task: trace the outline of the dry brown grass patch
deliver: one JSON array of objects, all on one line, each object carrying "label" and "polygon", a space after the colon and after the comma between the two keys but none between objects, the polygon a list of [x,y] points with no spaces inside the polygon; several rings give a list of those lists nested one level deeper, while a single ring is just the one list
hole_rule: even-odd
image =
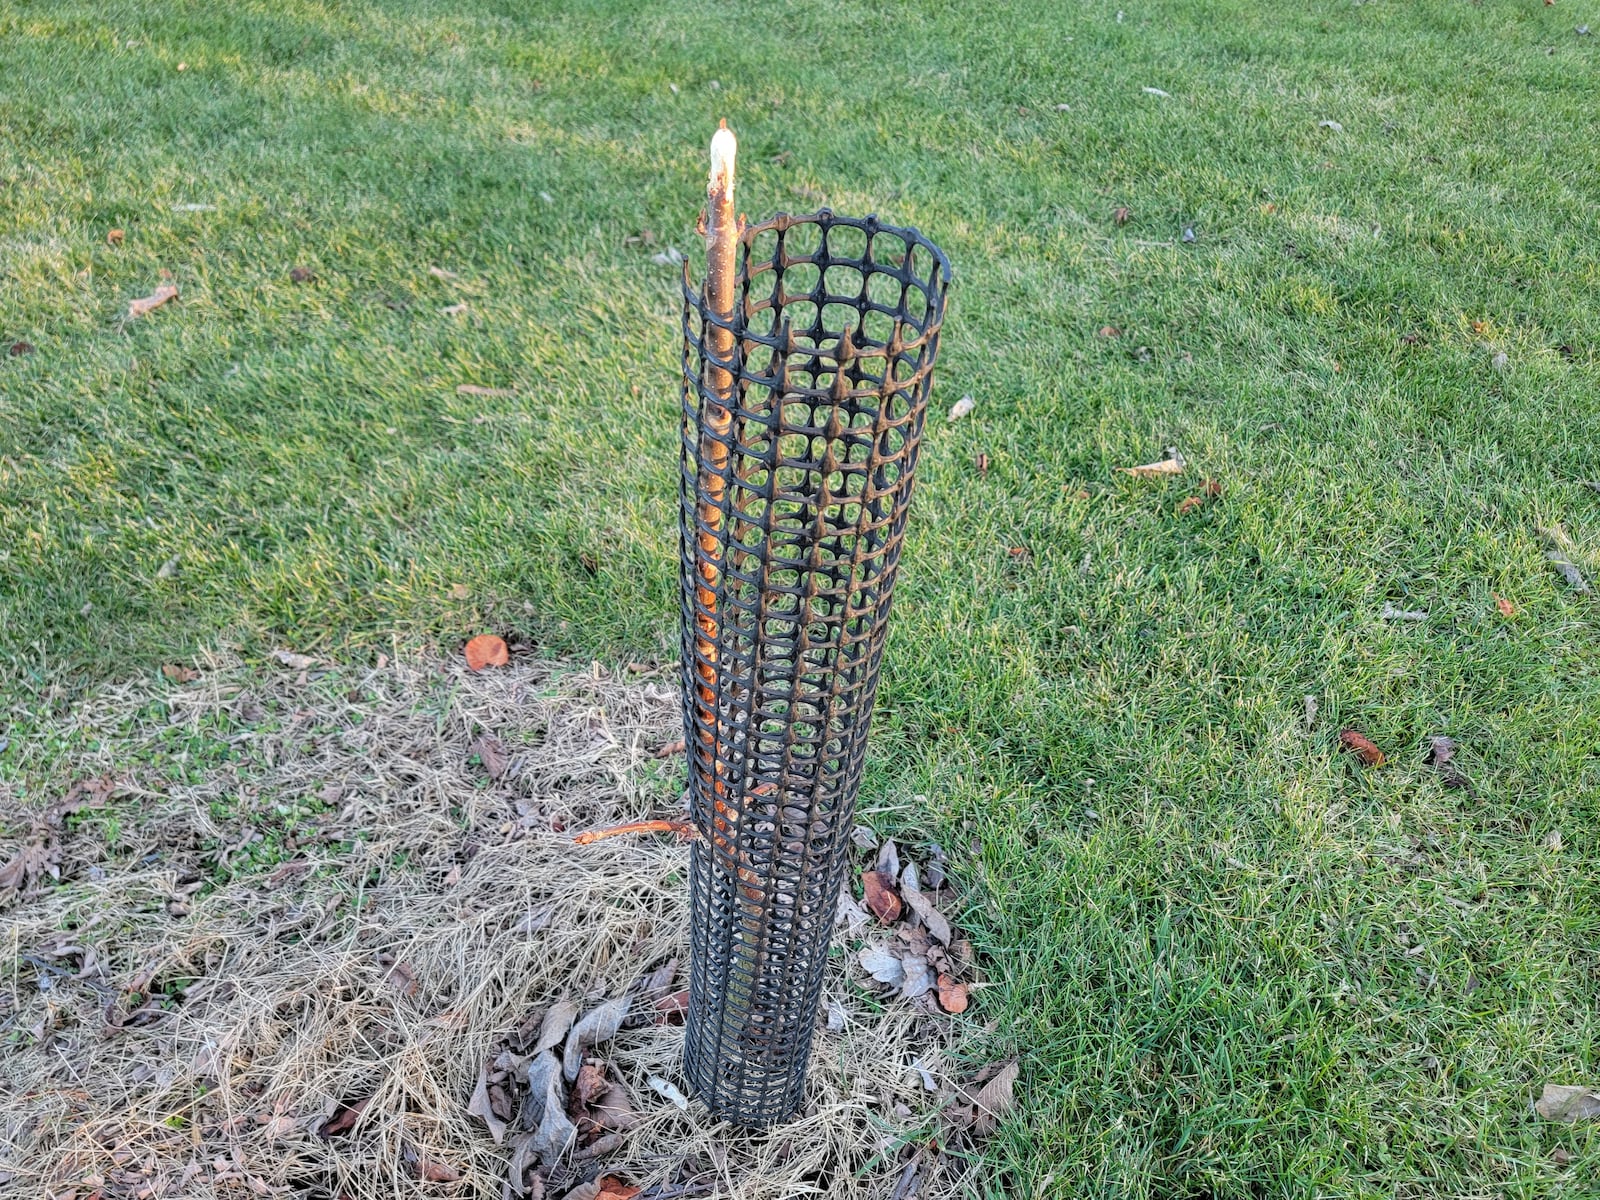
[{"label": "dry brown grass patch", "polygon": [[[72,765],[77,775],[118,780],[108,805],[64,825],[54,852],[62,877],[5,907],[0,965],[0,1181],[26,1196],[305,1197],[501,1196],[512,1151],[466,1110],[485,1060],[550,1005],[565,998],[586,1007],[626,992],[648,968],[685,953],[687,849],[671,840],[615,838],[580,850],[572,833],[674,809],[682,760],[657,760],[651,751],[681,734],[675,689],[661,678],[639,682],[530,661],[476,674],[449,665],[254,673],[217,661],[186,685],[139,684],[100,693],[73,717],[100,732],[100,749]],[[848,978],[842,954],[826,991],[850,1016],[843,1033],[819,1032],[803,1117],[771,1133],[740,1133],[661,1099],[647,1082],[656,1075],[680,1085],[681,1027],[639,1023],[598,1049],[642,1115],[603,1169],[656,1191],[691,1178],[727,1197],[888,1196],[902,1175],[903,1147],[934,1127],[936,1100],[907,1068],[915,1058],[942,1080],[954,1026],[897,1002],[881,1007]],[[962,1194],[953,1158],[920,1180],[921,1197]],[[596,1172],[594,1162],[566,1163],[567,1186]],[[3,861],[20,842],[0,842]]]}]

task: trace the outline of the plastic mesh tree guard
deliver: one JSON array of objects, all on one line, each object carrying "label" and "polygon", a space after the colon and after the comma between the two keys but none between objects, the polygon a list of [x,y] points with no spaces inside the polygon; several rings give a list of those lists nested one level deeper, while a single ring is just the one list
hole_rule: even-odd
[{"label": "plastic mesh tree guard", "polygon": [[823,211],[807,217],[778,216],[742,231],[734,305],[724,319],[684,273],[683,430],[680,483],[683,688],[691,818],[699,834],[692,851],[691,964],[685,1064],[690,1085],[715,1114],[743,1125],[767,1125],[790,1118],[800,1106],[837,902],[848,866],[850,832],[950,275],[945,255],[919,232]]}]

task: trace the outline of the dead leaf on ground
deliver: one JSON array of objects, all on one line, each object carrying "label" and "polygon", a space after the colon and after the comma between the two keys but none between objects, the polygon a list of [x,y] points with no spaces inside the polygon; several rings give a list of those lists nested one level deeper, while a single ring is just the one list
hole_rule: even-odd
[{"label": "dead leaf on ground", "polygon": [[1097,336],[1105,338],[1117,338],[1121,336],[1122,332],[1120,328],[1110,325],[1104,325],[1097,330]]},{"label": "dead leaf on ground", "polygon": [[905,902],[922,922],[928,933],[940,944],[946,946],[950,944],[952,933],[949,921],[919,889],[913,885],[912,880],[908,877],[904,882],[901,890]]},{"label": "dead leaf on ground", "polygon": [[111,228],[107,234],[107,243],[114,247],[122,245],[124,241],[125,235],[124,230],[117,228]]},{"label": "dead leaf on ground", "polygon": [[934,990],[938,976],[925,956],[915,953],[902,953],[900,957],[904,976],[904,980],[901,986],[901,994],[911,1000],[915,1000]]},{"label": "dead leaf on ground", "polygon": [[615,1176],[607,1175],[601,1177],[598,1182],[601,1190],[596,1200],[632,1200],[642,1191],[641,1187],[625,1183]]},{"label": "dead leaf on ground", "polygon": [[1113,210],[1113,217],[1114,223],[1118,226],[1124,225],[1131,219],[1131,210],[1126,206],[1119,206]]},{"label": "dead leaf on ground", "polygon": [[469,753],[477,756],[490,780],[497,780],[505,774],[510,761],[510,752],[504,743],[492,734],[483,734],[469,746]]},{"label": "dead leaf on ground", "polygon": [[945,973],[939,973],[937,980],[937,993],[940,1006],[952,1014],[964,1013],[969,1004],[968,987]]},{"label": "dead leaf on ground", "polygon": [[886,875],[891,879],[895,879],[900,876],[901,870],[897,843],[892,839],[885,839],[879,847],[875,869],[879,872]]},{"label": "dead leaf on ground", "polygon": [[[581,1065],[572,1087],[571,1098],[576,1105],[586,1107],[605,1092],[609,1085],[603,1067],[594,1063],[585,1062]],[[574,1105],[569,1104],[569,1116]]]},{"label": "dead leaf on ground", "polygon": [[385,982],[405,997],[415,997],[420,990],[420,984],[414,968],[403,960],[394,963],[385,976]]},{"label": "dead leaf on ground", "polygon": [[984,1068],[973,1081],[959,1088],[955,1103],[946,1111],[949,1121],[956,1129],[969,1131],[978,1136],[987,1136],[997,1129],[1000,1122],[1015,1106],[1014,1087],[1020,1072],[1019,1064],[1012,1062],[991,1064]]},{"label": "dead leaf on ground", "polygon": [[1547,552],[1546,557],[1570,588],[1579,593],[1587,595],[1590,591],[1590,587],[1578,567],[1567,558],[1561,551],[1553,549]]},{"label": "dead leaf on ground", "polygon": [[428,274],[434,277],[442,280],[451,281],[457,280],[459,277],[456,273],[435,265],[428,266]]},{"label": "dead leaf on ground", "polygon": [[178,664],[164,664],[161,668],[162,674],[169,680],[176,683],[185,683],[192,682],[201,678],[201,674],[192,668]]},{"label": "dead leaf on ground", "polygon": [[952,405],[948,415],[948,421],[954,422],[969,414],[975,407],[975,401],[971,395],[964,395]]},{"label": "dead leaf on ground", "polygon": [[440,312],[446,315],[460,315],[469,311],[469,305],[464,302],[441,307]]},{"label": "dead leaf on ground", "polygon": [[547,1050],[537,1055],[527,1064],[527,1077],[530,1090],[523,1119],[534,1126],[532,1134],[518,1145],[518,1153],[513,1159],[514,1167],[525,1152],[548,1163],[555,1162],[577,1139],[577,1129],[567,1117],[562,1066],[553,1051]]},{"label": "dead leaf on ground", "polygon": [[689,1101],[682,1091],[668,1080],[661,1076],[651,1076],[647,1081],[648,1085],[661,1096],[683,1111],[687,1110],[689,1106]]},{"label": "dead leaf on ground", "polygon": [[475,1116],[483,1120],[496,1144],[503,1144],[508,1122],[496,1113],[489,1090],[488,1077],[488,1064],[486,1060],[480,1068],[477,1085],[466,1109],[469,1116]]},{"label": "dead leaf on ground", "polygon": [[1380,614],[1380,619],[1387,621],[1420,622],[1427,621],[1429,614],[1427,610],[1405,610],[1398,607],[1390,601],[1386,601]]},{"label": "dead leaf on ground", "polygon": [[48,835],[30,837],[9,861],[0,866],[0,901],[25,891],[41,878],[55,873],[59,868],[61,851]]},{"label": "dead leaf on ground", "polygon": [[353,1130],[359,1122],[366,1109],[374,1098],[372,1094],[354,1102],[342,1101],[333,1116],[323,1123],[318,1132],[320,1137],[327,1139],[347,1133]]},{"label": "dead leaf on ground", "polygon": [[1454,757],[1458,747],[1455,739],[1445,735],[1434,735],[1429,738],[1430,747],[1427,760],[1435,765],[1442,766],[1449,763]]},{"label": "dead leaf on ground", "polygon": [[1353,752],[1367,765],[1377,767],[1383,766],[1386,760],[1383,751],[1363,734],[1353,729],[1344,729],[1338,737],[1344,748]]},{"label": "dead leaf on ground", "polygon": [[561,1072],[568,1082],[576,1078],[581,1064],[583,1049],[608,1041],[616,1035],[631,1008],[631,996],[622,996],[607,1002],[592,1010],[574,1025],[566,1040]]},{"label": "dead leaf on ground", "polygon": [[578,1004],[569,1000],[562,1000],[553,1005],[544,1015],[540,1025],[538,1038],[530,1053],[537,1054],[557,1046],[564,1040],[578,1014]]},{"label": "dead leaf on ground", "polygon": [[316,277],[314,272],[311,268],[303,266],[296,266],[290,270],[289,275],[291,282],[298,284],[314,281]]},{"label": "dead leaf on ground", "polygon": [[271,656],[277,663],[293,670],[306,670],[316,665],[317,661],[314,657],[283,650],[275,650]]},{"label": "dead leaf on ground", "polygon": [[655,1024],[680,1025],[684,1023],[689,1002],[689,992],[687,988],[661,997],[655,1001],[653,1006],[656,1013],[654,1020]]},{"label": "dead leaf on ground", "polygon": [[34,353],[35,349],[34,345],[24,340],[20,340],[11,344],[8,352],[10,357],[20,357]]},{"label": "dead leaf on ground", "polygon": [[505,640],[495,635],[479,635],[468,641],[464,649],[465,660],[469,668],[474,671],[480,671],[490,666],[505,666],[509,661],[509,652]]},{"label": "dead leaf on ground", "polygon": [[1168,457],[1158,461],[1117,470],[1138,477],[1147,477],[1178,474],[1185,469],[1186,463],[1181,453],[1175,448],[1168,448]]},{"label": "dead leaf on ground", "polygon": [[419,1158],[413,1165],[412,1169],[419,1179],[429,1182],[444,1183],[458,1182],[461,1177],[460,1172],[449,1165],[425,1158]]},{"label": "dead leaf on ground", "polygon": [[1192,495],[1187,497],[1178,504],[1176,510],[1177,515],[1182,516],[1199,509],[1204,503],[1201,497]]},{"label": "dead leaf on ground", "polygon": [[1452,763],[1457,750],[1456,740],[1446,735],[1433,735],[1428,739],[1429,748],[1424,761],[1434,766],[1440,773],[1446,788],[1470,788],[1470,782]]},{"label": "dead leaf on ground", "polygon": [[1582,1120],[1600,1119],[1600,1090],[1587,1087],[1546,1083],[1539,1099],[1534,1104],[1535,1111],[1545,1119],[1567,1123],[1572,1123]]},{"label": "dead leaf on ground", "polygon": [[1516,605],[1509,599],[1496,594],[1494,596],[1496,607],[1502,616],[1509,618],[1514,617],[1517,611]]},{"label": "dead leaf on ground", "polygon": [[514,389],[488,387],[471,384],[462,384],[457,386],[455,390],[458,395],[488,398],[508,398],[513,397],[517,394]]},{"label": "dead leaf on ground", "polygon": [[660,759],[674,756],[686,752],[686,742],[682,738],[678,740],[666,743],[658,747],[653,753],[653,757]]},{"label": "dead leaf on ground", "polygon": [[899,919],[903,910],[902,900],[895,887],[893,879],[878,871],[863,872],[862,878],[866,905],[882,924],[890,924]]},{"label": "dead leaf on ground", "polygon": [[178,297],[180,291],[176,285],[164,284],[156,288],[149,296],[134,299],[129,303],[128,317],[134,318],[143,316]]},{"label": "dead leaf on ground", "polygon": [[881,946],[868,946],[859,951],[858,960],[863,969],[876,981],[898,988],[904,984],[906,977],[905,969],[900,956]]}]

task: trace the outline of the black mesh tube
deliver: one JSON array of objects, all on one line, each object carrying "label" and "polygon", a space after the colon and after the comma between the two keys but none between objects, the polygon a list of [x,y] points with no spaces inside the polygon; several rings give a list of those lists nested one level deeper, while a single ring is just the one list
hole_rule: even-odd
[{"label": "black mesh tube", "polygon": [[683,429],[680,490],[683,685],[691,815],[699,834],[692,853],[691,965],[685,1066],[691,1087],[716,1115],[749,1126],[787,1120],[800,1106],[838,894],[846,871],[852,819],[950,274],[945,255],[917,231],[823,212],[803,217],[780,216],[743,230],[736,302],[731,321],[717,317],[684,274]]}]

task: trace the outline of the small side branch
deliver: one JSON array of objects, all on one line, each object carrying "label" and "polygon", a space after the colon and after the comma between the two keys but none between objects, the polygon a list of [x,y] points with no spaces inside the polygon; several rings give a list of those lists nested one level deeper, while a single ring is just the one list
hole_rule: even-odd
[{"label": "small side branch", "polygon": [[684,820],[665,819],[632,822],[604,829],[589,831],[576,835],[573,840],[575,845],[586,846],[612,837],[636,834],[673,833],[688,840],[699,837],[698,831],[692,823]]}]

